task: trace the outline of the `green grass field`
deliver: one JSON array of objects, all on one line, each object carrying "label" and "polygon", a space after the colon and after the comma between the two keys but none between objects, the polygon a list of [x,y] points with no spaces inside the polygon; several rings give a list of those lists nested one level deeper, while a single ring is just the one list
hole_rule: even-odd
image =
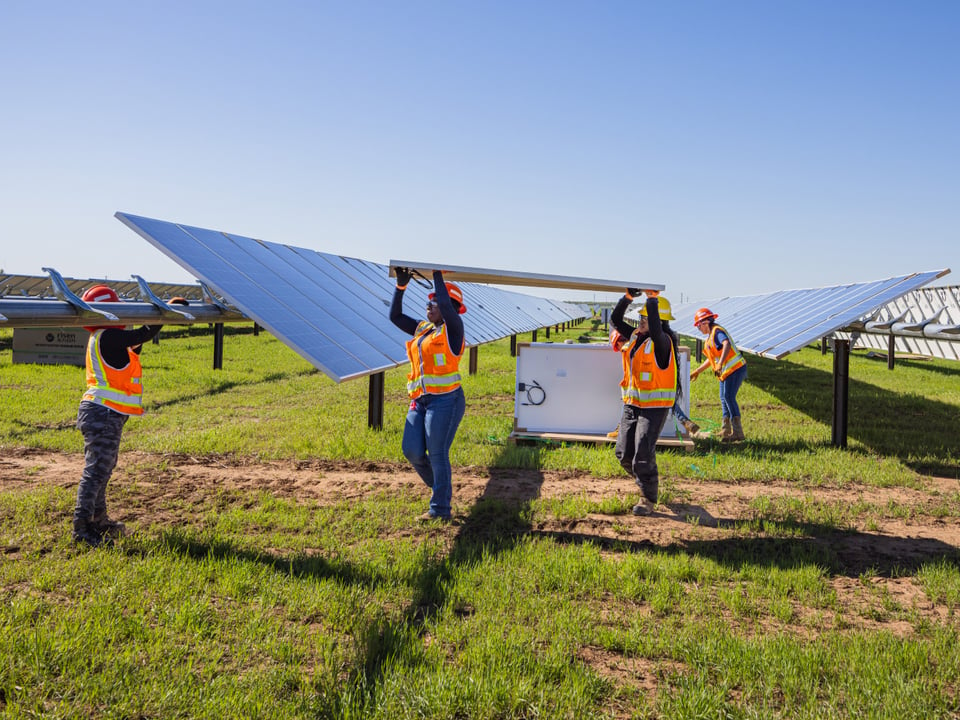
[{"label": "green grass field", "polygon": [[[387,372],[384,431],[366,428],[367,381],[336,385],[266,333],[227,327],[223,371],[212,371],[212,337],[207,328],[169,328],[143,352],[146,416],[129,421],[109,496],[112,510],[138,509],[137,531],[110,548],[80,549],[68,539],[76,479],[49,480],[44,466],[76,459],[83,445],[73,423],[84,379],[82,368],[11,365],[12,332],[0,330],[0,464],[36,457],[37,468],[0,486],[0,717],[74,718],[943,718],[960,717],[960,559],[956,539],[960,516],[960,363],[901,360],[894,371],[856,351],[851,358],[849,448],[830,447],[832,357],[808,348],[777,363],[748,355],[749,377],[740,394],[748,441],[734,446],[699,441],[695,453],[659,452],[664,504],[705,506],[724,491],[738,512],[712,527],[673,521],[661,535],[632,516],[624,475],[608,446],[512,443],[514,365],[507,340],[479,348],[479,373],[464,380],[469,405],[451,454],[457,477],[577,478],[584,491],[516,497],[484,493],[469,502],[454,496],[457,524],[417,523],[425,495],[413,484],[368,489],[349,498],[320,498],[216,484],[216,471],[276,463],[293,469],[323,460],[360,478],[406,471],[399,439],[406,408],[403,368]],[[705,376],[693,384],[692,416],[718,422],[717,382]],[[186,461],[209,468],[213,480],[193,488],[182,481]],[[591,329],[585,324],[552,339],[576,338]]]}]

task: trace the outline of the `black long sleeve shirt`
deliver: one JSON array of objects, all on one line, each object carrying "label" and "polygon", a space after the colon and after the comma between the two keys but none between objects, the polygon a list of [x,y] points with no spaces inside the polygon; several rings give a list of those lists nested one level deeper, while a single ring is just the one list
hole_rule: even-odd
[{"label": "black long sleeve shirt", "polygon": [[107,328],[103,333],[100,339],[100,352],[104,360],[112,367],[116,369],[124,369],[129,363],[128,348],[133,348],[139,355],[139,346],[155,337],[162,330],[163,325],[146,325],[137,329],[127,330],[120,328]]},{"label": "black long sleeve shirt", "polygon": [[[671,355],[673,351],[671,338],[664,330],[659,314],[659,305],[657,297],[648,297],[645,303],[648,325],[648,332],[639,336],[637,341],[631,351],[631,358],[648,337],[653,340],[655,358],[659,367],[664,370],[669,364]],[[629,338],[637,330],[624,321],[624,314],[633,300],[625,295],[618,302],[611,314],[610,322],[623,337]]]},{"label": "black long sleeve shirt", "polygon": [[[451,350],[459,354],[463,351],[464,329],[462,319],[453,304],[443,280],[442,272],[438,270],[433,273],[435,299],[446,327],[447,336]],[[393,324],[403,331],[411,336],[415,334],[420,321],[403,313],[402,307],[403,303],[404,290],[397,287],[393,297],[390,310],[390,319]]]}]

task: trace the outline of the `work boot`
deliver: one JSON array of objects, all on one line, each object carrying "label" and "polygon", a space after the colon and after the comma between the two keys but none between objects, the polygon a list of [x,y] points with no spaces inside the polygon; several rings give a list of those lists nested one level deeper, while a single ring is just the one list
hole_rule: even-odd
[{"label": "work boot", "polygon": [[745,439],[740,416],[734,416],[732,419],[732,440],[737,442],[745,440]]},{"label": "work boot", "polygon": [[95,515],[90,522],[90,527],[103,538],[117,539],[126,535],[126,529],[124,523],[113,520],[105,513],[101,515]]},{"label": "work boot", "polygon": [[690,437],[696,437],[700,430],[699,426],[691,420],[688,419],[682,423],[687,432]]},{"label": "work boot", "polygon": [[637,516],[645,516],[650,515],[653,510],[654,504],[645,498],[641,497],[640,501],[632,507],[632,513]]},{"label": "work boot", "polygon": [[80,519],[73,519],[73,529],[72,538],[75,543],[84,543],[92,547],[99,547],[103,542],[102,536],[92,527],[89,521]]},{"label": "work boot", "polygon": [[725,417],[722,420],[722,425],[719,438],[721,442],[733,442],[733,430],[731,418]]}]

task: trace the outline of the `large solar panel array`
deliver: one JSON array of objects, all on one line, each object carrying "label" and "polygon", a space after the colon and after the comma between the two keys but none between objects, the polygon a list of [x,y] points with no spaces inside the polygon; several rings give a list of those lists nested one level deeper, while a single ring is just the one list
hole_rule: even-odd
[{"label": "large solar panel array", "polygon": [[[391,323],[388,316],[395,284],[386,265],[221,232],[118,212],[118,219],[313,364],[337,382],[374,373],[406,363],[405,342],[410,338]],[[465,282],[461,284],[469,314],[463,316],[468,347],[588,316],[584,307]],[[404,311],[412,317],[424,317],[427,294],[432,290],[411,282],[406,293]]]},{"label": "large solar panel array", "polygon": [[731,333],[739,349],[762,356],[779,359],[855,322],[876,313],[880,308],[946,274],[948,269],[910,274],[877,281],[808,289],[779,291],[761,295],[721,298],[674,309],[675,319],[671,325],[678,333],[697,338],[704,338],[693,325],[693,317],[699,307],[707,307],[718,315],[718,322]]}]

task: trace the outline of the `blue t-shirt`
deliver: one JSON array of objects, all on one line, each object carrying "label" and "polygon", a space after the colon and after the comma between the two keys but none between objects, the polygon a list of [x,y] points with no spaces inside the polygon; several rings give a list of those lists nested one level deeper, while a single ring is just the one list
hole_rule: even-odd
[{"label": "blue t-shirt", "polygon": [[728,336],[721,330],[718,330],[715,335],[714,338],[715,345],[718,350],[722,348],[723,342],[728,340]]}]

